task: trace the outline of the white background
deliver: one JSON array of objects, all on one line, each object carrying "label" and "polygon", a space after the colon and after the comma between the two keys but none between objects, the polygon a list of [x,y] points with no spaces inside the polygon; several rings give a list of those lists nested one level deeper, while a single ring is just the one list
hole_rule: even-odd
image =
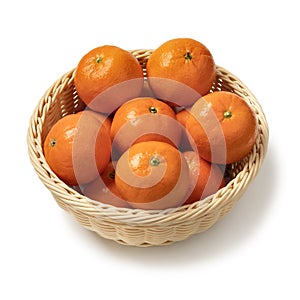
[{"label": "white background", "polygon": [[[300,198],[297,189],[299,185],[299,153],[296,144],[299,138],[299,52],[299,13],[297,1],[143,1],[29,1],[12,1],[1,1],[0,12],[1,137],[0,173],[1,177],[0,236],[0,299],[7,299],[164,299],[270,299],[279,297],[290,300],[299,299],[299,220]],[[51,195],[38,178],[30,163],[27,151],[26,136],[30,117],[41,96],[53,82],[76,65],[83,54],[97,46],[111,44],[127,49],[153,48],[174,37],[191,37],[204,43],[213,53],[216,63],[228,69],[245,83],[256,96],[264,109],[270,128],[270,139],[267,157],[259,174],[244,196],[227,216],[206,232],[170,246],[150,248],[126,247],[104,239],[80,227],[71,216],[58,207]]]}]

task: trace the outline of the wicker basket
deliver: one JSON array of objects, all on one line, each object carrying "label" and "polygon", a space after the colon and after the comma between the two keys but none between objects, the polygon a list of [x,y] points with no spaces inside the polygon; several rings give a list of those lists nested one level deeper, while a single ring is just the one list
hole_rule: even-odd
[{"label": "wicker basket", "polygon": [[[31,118],[28,133],[28,143],[29,155],[33,166],[42,182],[50,191],[60,207],[72,214],[81,225],[105,238],[110,239],[122,244],[140,246],[164,245],[185,239],[194,234],[205,231],[231,210],[234,205],[241,197],[250,183],[256,176],[264,159],[267,150],[268,140],[268,126],[262,108],[250,90],[236,77],[223,68],[217,66],[217,79],[212,88],[213,91],[220,90],[232,91],[242,97],[253,109],[258,120],[259,134],[256,142],[250,154],[240,162],[227,166],[227,172],[232,176],[227,185],[216,193],[201,201],[181,207],[157,211],[149,211],[134,209],[117,208],[109,205],[101,204],[95,205],[92,201],[64,183],[55,175],[48,165],[43,154],[43,142],[49,130],[54,123],[65,115],[83,110],[85,106],[79,98],[74,87],[74,77],[75,69],[65,74],[50,87],[38,104]],[[144,70],[148,58],[152,50],[135,50],[131,52],[139,61]]]}]

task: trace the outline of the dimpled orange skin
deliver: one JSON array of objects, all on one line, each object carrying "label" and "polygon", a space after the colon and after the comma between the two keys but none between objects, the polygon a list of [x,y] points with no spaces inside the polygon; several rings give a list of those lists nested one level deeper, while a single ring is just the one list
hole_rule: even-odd
[{"label": "dimpled orange skin", "polygon": [[131,100],[123,104],[116,112],[113,119],[111,127],[111,139],[121,154],[125,151],[134,143],[145,141],[160,141],[169,143],[177,146],[180,142],[181,134],[181,127],[176,121],[176,115],[172,108],[163,102],[151,97],[140,97]]},{"label": "dimpled orange skin", "polygon": [[115,172],[114,168],[115,162],[114,163],[110,161],[102,173],[100,178],[98,177],[93,181],[87,184],[84,188],[84,195],[94,200],[117,207],[124,208],[129,208],[130,206],[127,201],[123,200],[121,195],[116,186],[115,181]]},{"label": "dimpled orange skin", "polygon": [[[200,156],[208,161],[221,164],[227,164],[239,161],[247,155],[255,144],[258,133],[258,127],[256,118],[254,113],[248,104],[240,97],[234,93],[222,91],[218,91],[207,95],[197,101],[192,107],[190,116],[187,120],[186,125],[188,131],[193,141],[196,145]],[[215,150],[218,155],[212,157]]]},{"label": "dimpled orange skin", "polygon": [[73,186],[81,184],[85,184],[95,179],[99,173],[101,173],[109,161],[111,148],[111,142],[108,127],[102,125],[100,119],[106,119],[100,116],[97,119],[94,114],[87,111],[83,111],[75,114],[71,114],[64,117],[54,124],[47,135],[43,147],[45,158],[50,167],[57,176],[67,184]]},{"label": "dimpled orange skin", "polygon": [[[109,45],[102,46],[92,50],[82,57],[77,67],[74,79],[74,83],[78,94],[82,100],[94,110],[105,113],[110,113],[114,111],[118,105],[132,98],[139,96],[143,88],[143,71],[137,59],[129,52],[118,47]],[[110,90],[111,87],[117,89],[111,94],[104,94],[107,99],[106,103],[101,102],[99,106],[93,102],[100,94]],[[135,80],[127,85],[120,86],[120,84],[132,81],[134,78]],[[120,98],[118,100],[113,98]],[[115,101],[118,103],[111,103]]]},{"label": "dimpled orange skin", "polygon": [[132,207],[146,209],[163,209],[180,206],[185,201],[185,197],[189,187],[189,176],[187,163],[181,153],[174,147],[167,143],[154,141],[136,143],[128,149],[121,157],[118,161],[116,168],[116,175],[115,179],[116,185],[123,198],[127,200]]},{"label": "dimpled orange skin", "polygon": [[210,163],[199,157],[198,153],[194,151],[187,151],[183,153],[189,167],[190,185],[190,194],[188,198],[184,204],[190,204],[203,199],[210,195],[214,194],[221,188],[225,186],[225,183],[222,172],[218,166]]},{"label": "dimpled orange skin", "polygon": [[[156,96],[161,99],[172,100],[173,91],[172,90],[175,86],[169,83],[157,82],[151,78],[163,78],[170,79],[185,85],[197,92],[197,99],[201,96],[205,95],[209,92],[216,77],[216,68],[214,60],[208,48],[201,43],[193,39],[187,38],[178,38],[167,41],[155,50],[149,57],[146,67],[150,86]],[[180,105],[184,106],[188,106],[193,104],[195,100],[194,95],[192,98],[186,97]],[[179,94],[181,89],[177,91]],[[187,89],[185,93],[189,93]]]}]

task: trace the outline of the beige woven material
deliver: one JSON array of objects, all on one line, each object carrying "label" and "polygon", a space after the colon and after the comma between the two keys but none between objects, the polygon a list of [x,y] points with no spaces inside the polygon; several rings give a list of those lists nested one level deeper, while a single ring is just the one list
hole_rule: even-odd
[{"label": "beige woven material", "polygon": [[[29,155],[33,166],[40,179],[50,191],[60,207],[72,214],[81,225],[105,238],[110,239],[123,244],[140,246],[164,245],[185,239],[194,234],[205,231],[231,210],[234,205],[241,197],[250,183],[256,176],[264,159],[267,150],[268,140],[268,126],[262,108],[252,93],[238,78],[221,67],[217,66],[217,79],[212,90],[226,90],[238,94],[251,106],[257,117],[259,128],[259,134],[256,142],[250,154],[244,159],[227,167],[227,171],[232,178],[229,183],[215,194],[203,200],[190,205],[159,211],[149,211],[133,209],[118,208],[92,201],[65,184],[54,174],[48,165],[43,154],[43,142],[49,130],[54,123],[65,115],[85,109],[84,105],[77,95],[74,85],[74,77],[75,69],[67,73],[54,83],[40,100],[31,118],[28,133],[28,143]],[[145,65],[152,50],[135,50],[130,52],[137,57],[145,73]]]}]

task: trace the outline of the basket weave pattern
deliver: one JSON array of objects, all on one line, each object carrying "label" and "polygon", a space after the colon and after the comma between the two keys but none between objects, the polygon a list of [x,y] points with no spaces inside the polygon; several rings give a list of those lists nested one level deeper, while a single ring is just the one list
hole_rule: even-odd
[{"label": "basket weave pattern", "polygon": [[[105,238],[110,239],[123,244],[141,246],[164,245],[183,240],[192,235],[206,230],[231,210],[234,205],[241,197],[249,184],[256,177],[266,154],[268,142],[268,127],[265,116],[259,103],[249,89],[235,76],[221,67],[217,66],[217,79],[213,86],[211,91],[223,90],[232,92],[240,96],[251,106],[257,117],[259,132],[256,143],[250,154],[241,161],[227,166],[227,171],[232,178],[227,185],[215,194],[193,204],[171,209],[156,211],[148,211],[136,209],[117,208],[112,206],[99,203],[95,203],[64,183],[55,175],[46,162],[43,152],[43,142],[52,125],[65,115],[83,110],[85,106],[78,96],[74,86],[74,76],[76,69],[69,71],[55,82],[48,90],[40,100],[31,118],[27,136],[29,156],[32,164],[40,179],[49,190],[60,207],[72,214],[81,225]],[[141,49],[130,51],[139,61],[146,77],[145,67],[149,56],[153,51]]]}]

